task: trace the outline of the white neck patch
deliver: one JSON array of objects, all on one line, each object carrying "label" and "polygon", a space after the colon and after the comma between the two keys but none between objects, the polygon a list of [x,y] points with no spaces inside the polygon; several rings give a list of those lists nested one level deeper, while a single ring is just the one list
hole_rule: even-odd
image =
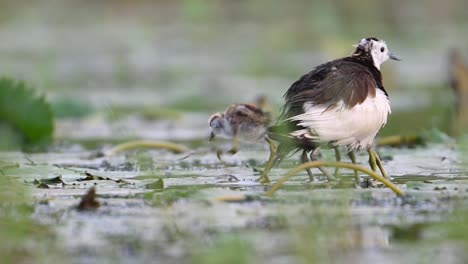
[{"label": "white neck patch", "polygon": [[369,44],[370,53],[373,59],[374,65],[376,68],[380,70],[380,65],[389,59],[389,52],[386,43],[382,40],[377,41],[373,40],[371,40]]}]

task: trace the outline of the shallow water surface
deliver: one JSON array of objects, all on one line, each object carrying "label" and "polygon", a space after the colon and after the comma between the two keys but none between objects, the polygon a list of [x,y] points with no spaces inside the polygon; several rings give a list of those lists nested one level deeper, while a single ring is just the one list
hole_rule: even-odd
[{"label": "shallow water surface", "polygon": [[[400,198],[388,189],[354,189],[351,172],[345,169],[336,183],[322,181],[310,182],[305,172],[291,179],[271,199],[263,195],[270,188],[255,181],[259,174],[256,168],[261,166],[268,156],[267,147],[261,144],[246,146],[235,156],[225,155],[222,162],[217,159],[214,149],[207,144],[194,148],[190,154],[173,154],[164,150],[141,150],[128,152],[109,157],[96,157],[96,150],[69,147],[45,154],[1,153],[5,162],[17,163],[18,167],[2,169],[4,175],[18,179],[30,186],[34,200],[33,219],[42,225],[49,226],[60,242],[60,247],[73,263],[105,262],[110,258],[120,263],[133,263],[155,261],[170,263],[206,262],[233,254],[240,258],[259,263],[320,262],[330,260],[354,263],[372,262],[385,263],[426,263],[421,258],[461,264],[467,259],[461,246],[452,239],[444,228],[455,208],[467,205],[468,187],[468,173],[461,165],[458,150],[448,143],[412,149],[398,149],[382,148],[378,150],[388,159],[384,163],[393,180],[410,197]],[[95,187],[100,207],[94,211],[82,212],[75,210],[80,198],[91,187]],[[299,162],[293,157],[271,172],[272,181],[276,181]],[[228,149],[230,142],[220,140],[218,146]],[[250,197],[242,201],[225,202],[229,198]],[[366,166],[367,155],[359,155],[359,162]],[[323,158],[332,158],[331,153],[324,151]]]}]

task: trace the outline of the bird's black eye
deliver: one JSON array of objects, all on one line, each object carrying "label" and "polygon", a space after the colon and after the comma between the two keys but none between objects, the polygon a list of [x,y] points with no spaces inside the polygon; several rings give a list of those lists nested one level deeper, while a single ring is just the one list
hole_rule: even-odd
[{"label": "bird's black eye", "polygon": [[385,50],[385,48],[383,47],[379,50],[382,52],[386,51]]}]

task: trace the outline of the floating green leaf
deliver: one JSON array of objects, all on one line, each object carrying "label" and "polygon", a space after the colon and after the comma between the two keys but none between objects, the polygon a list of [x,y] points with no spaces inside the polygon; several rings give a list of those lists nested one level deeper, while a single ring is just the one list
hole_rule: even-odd
[{"label": "floating green leaf", "polygon": [[61,177],[62,176],[56,176],[58,177],[50,178],[38,179],[34,179],[33,184],[38,188],[43,188],[47,189],[51,187],[48,185],[61,184],[65,184]]},{"label": "floating green leaf", "polygon": [[116,180],[107,177],[99,176],[93,174],[89,172],[85,171],[86,178],[77,179],[77,181],[84,181],[101,180],[109,180],[114,181]]},{"label": "floating green leaf", "polygon": [[159,190],[163,190],[164,188],[164,182],[162,178],[159,178],[158,180],[152,183],[146,185],[147,190],[148,189]]}]

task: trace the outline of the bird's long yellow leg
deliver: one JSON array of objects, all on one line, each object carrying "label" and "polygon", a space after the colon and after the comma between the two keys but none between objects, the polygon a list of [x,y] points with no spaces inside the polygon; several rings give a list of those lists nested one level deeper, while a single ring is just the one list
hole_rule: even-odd
[{"label": "bird's long yellow leg", "polygon": [[[232,155],[235,155],[239,150],[239,144],[240,146],[239,139],[236,137],[235,136],[232,140],[232,144],[231,149],[226,152],[230,154]],[[216,153],[218,160],[222,161],[222,155],[224,154],[222,150],[217,148]]]},{"label": "bird's long yellow leg", "polygon": [[[303,150],[301,157],[301,161],[302,163],[306,163],[310,161],[307,155],[307,151],[305,150]],[[306,171],[309,177],[310,181],[313,181],[314,180],[314,176],[310,168],[307,168]]]},{"label": "bird's long yellow leg", "polygon": [[[335,156],[336,162],[340,162],[341,160],[341,154],[338,147],[334,147]],[[334,174],[337,179],[339,176],[339,169],[341,168],[337,167],[336,166]]]},{"label": "bird's long yellow leg", "polygon": [[377,167],[376,158],[372,149],[370,148],[366,151],[368,151],[369,157],[369,164],[372,170],[372,171],[376,172],[377,171]]},{"label": "bird's long yellow leg", "polygon": [[374,157],[375,157],[376,164],[378,167],[384,178],[388,179],[390,178],[387,173],[378,154],[375,150],[371,148],[370,151],[371,152],[372,152]]},{"label": "bird's long yellow leg", "polygon": [[259,182],[264,183],[269,183],[270,181],[268,175],[274,163],[277,153],[277,146],[271,139],[267,138],[265,138],[270,147],[270,153],[268,161],[259,179],[257,179]]},{"label": "bird's long yellow leg", "polygon": [[[354,174],[355,182],[356,187],[360,187],[361,179],[357,170],[354,170]],[[352,163],[355,164],[356,164],[356,157],[355,152],[351,150],[351,151],[348,152],[348,155],[351,160]]]}]

